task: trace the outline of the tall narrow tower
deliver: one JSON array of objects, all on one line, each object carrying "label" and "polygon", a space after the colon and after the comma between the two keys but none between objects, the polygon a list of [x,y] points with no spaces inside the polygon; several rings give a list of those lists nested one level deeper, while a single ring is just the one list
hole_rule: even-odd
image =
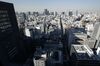
[{"label": "tall narrow tower", "polygon": [[44,22],[43,23],[44,29],[44,33],[45,35],[47,31],[46,28],[46,17],[44,17]]},{"label": "tall narrow tower", "polygon": [[60,15],[60,20],[61,32],[61,36],[63,36],[63,28],[62,19]]}]

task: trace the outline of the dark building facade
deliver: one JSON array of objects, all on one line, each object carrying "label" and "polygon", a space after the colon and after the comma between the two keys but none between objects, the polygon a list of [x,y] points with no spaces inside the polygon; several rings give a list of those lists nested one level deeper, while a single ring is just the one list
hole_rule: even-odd
[{"label": "dark building facade", "polygon": [[8,3],[2,2],[0,0],[0,66],[20,66],[21,63],[23,65],[28,57],[31,51],[29,46],[33,46],[31,44],[31,40],[26,41],[25,39],[27,38],[23,38],[21,39],[18,27],[16,18],[14,8],[12,3]]},{"label": "dark building facade", "polygon": [[[5,55],[9,56],[7,57],[10,61],[12,59],[16,56],[17,52],[17,49],[16,44],[19,44],[17,43],[18,41],[16,40],[20,39],[18,37],[19,30],[18,32],[17,22],[15,21],[17,21],[15,15],[14,9],[12,4],[9,3],[8,5],[8,3],[0,2],[0,43],[1,47],[3,47],[2,51],[8,52],[5,54]],[[0,54],[1,56],[1,51]],[[2,55],[1,57],[3,58]]]},{"label": "dark building facade", "polygon": [[17,21],[15,15],[14,9],[12,4],[8,3],[10,4],[6,3],[0,2],[0,38],[1,36],[0,40],[2,40],[6,39],[6,36],[11,37],[11,35],[15,35],[17,38],[18,32]]}]

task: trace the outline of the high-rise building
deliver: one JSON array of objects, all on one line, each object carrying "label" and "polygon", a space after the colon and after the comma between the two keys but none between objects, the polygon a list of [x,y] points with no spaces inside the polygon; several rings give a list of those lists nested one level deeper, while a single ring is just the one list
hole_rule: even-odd
[{"label": "high-rise building", "polygon": [[64,34],[63,27],[62,18],[60,16],[60,20],[61,32],[62,37]]},{"label": "high-rise building", "polygon": [[70,17],[74,14],[73,13],[72,11],[69,11],[69,15]]},{"label": "high-rise building", "polygon": [[58,14],[57,12],[54,12],[54,13],[55,18]]},{"label": "high-rise building", "polygon": [[[9,59],[10,60],[11,60],[15,58],[18,52],[18,47],[15,45],[18,45],[19,34],[18,36],[19,32],[17,24],[17,21],[15,16],[14,7],[13,9],[13,4],[9,3],[0,2],[0,46],[5,48],[2,49],[2,50],[7,52],[6,56],[7,55]],[[0,55],[2,55],[4,52],[2,54],[0,51]],[[3,56],[0,56],[1,57]]]},{"label": "high-rise building", "polygon": [[[2,66],[20,66],[20,65],[22,66],[25,62],[27,59],[29,53],[28,53],[30,49],[28,49],[28,44],[29,46],[30,44],[28,39],[28,42],[24,36],[24,38],[22,37],[21,39],[20,35],[17,22],[14,9],[13,4],[11,3],[1,2],[0,0],[0,64],[2,64]],[[23,36],[22,34],[21,36]],[[26,44],[27,46],[25,46]],[[26,49],[27,47],[27,51]]]},{"label": "high-rise building", "polygon": [[71,54],[70,52],[72,63],[71,61],[72,66],[74,65],[77,66],[99,66],[99,62],[100,60],[98,56],[94,55],[93,51],[87,46],[89,45],[72,45],[71,50]]},{"label": "high-rise building", "polygon": [[0,2],[0,40],[3,40],[8,38],[4,36],[12,37],[10,36],[13,35],[17,37],[18,33],[18,29],[17,22],[15,15],[14,9],[12,4],[9,3],[8,5],[8,3]]},{"label": "high-rise building", "polygon": [[100,44],[99,45],[100,41],[100,23],[98,21],[95,25],[94,29],[93,36],[95,40],[95,43],[94,48],[98,48],[98,47]]},{"label": "high-rise building", "polygon": [[77,17],[79,13],[77,9],[76,11],[76,15]]},{"label": "high-rise building", "polygon": [[46,9],[44,9],[44,15],[50,15],[49,11]]}]

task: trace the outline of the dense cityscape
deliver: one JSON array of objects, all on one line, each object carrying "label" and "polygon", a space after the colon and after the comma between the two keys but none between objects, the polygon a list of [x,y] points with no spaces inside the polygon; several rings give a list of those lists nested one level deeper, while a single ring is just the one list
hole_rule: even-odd
[{"label": "dense cityscape", "polygon": [[[55,65],[59,66],[58,65],[62,66],[64,62],[66,64],[70,59],[69,60],[70,55],[72,58],[72,53],[79,53],[81,52],[81,55],[78,56],[80,57],[80,58],[77,59],[84,60],[82,59],[89,60],[91,59],[96,60],[98,59],[94,58],[90,58],[93,54],[92,48],[93,49],[97,47],[94,47],[96,36],[98,31],[99,31],[100,21],[100,17],[95,13],[88,13],[90,12],[80,13],[77,9],[75,13],[72,13],[74,12],[70,10],[68,13],[64,12],[59,13],[55,12],[50,12],[49,10],[45,9],[44,8],[44,12],[41,14],[38,12],[26,12],[16,13],[18,22],[19,28],[23,30],[23,32],[26,36],[30,37],[40,43],[35,44],[38,45],[36,49],[37,49],[34,55],[35,55],[34,60],[33,59],[35,66],[42,66],[41,65],[44,60],[44,65],[46,60],[47,62],[48,60],[48,64],[47,66],[51,64],[51,65],[55,66]],[[87,53],[88,59],[86,56],[84,52],[89,52]],[[39,53],[40,55],[38,56],[42,58],[40,58],[36,59],[38,55]],[[84,50],[87,49],[88,49],[88,51]],[[99,37],[98,35],[97,38],[98,36],[97,40]],[[40,53],[45,52],[42,54]],[[86,48],[84,47],[85,45],[86,47]],[[83,48],[83,49],[81,48],[82,46]],[[41,41],[42,38],[42,43]],[[74,59],[73,57],[72,60]],[[87,46],[88,44],[88,48]],[[72,49],[73,47],[74,49]],[[72,51],[74,50],[74,52]],[[83,56],[81,57],[80,56]],[[38,62],[38,65],[37,64]]]},{"label": "dense cityscape", "polygon": [[8,3],[2,2],[0,0],[0,45],[0,66],[75,66],[99,66],[100,64],[100,14],[99,16],[98,12],[90,12],[86,11],[82,12],[79,10],[72,10],[60,12],[56,11],[52,12],[48,10],[50,9],[44,9],[43,12],[39,12],[33,11],[35,12],[28,11],[30,12],[14,12],[13,5],[12,3]]}]

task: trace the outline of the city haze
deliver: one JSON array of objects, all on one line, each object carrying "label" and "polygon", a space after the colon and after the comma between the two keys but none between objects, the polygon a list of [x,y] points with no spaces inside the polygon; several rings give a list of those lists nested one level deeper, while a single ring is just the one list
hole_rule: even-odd
[{"label": "city haze", "polygon": [[3,1],[13,3],[16,11],[21,12],[21,11],[25,12],[30,11],[44,11],[42,10],[47,9],[51,11],[58,11],[58,12],[70,10],[75,10],[90,11],[100,11],[99,7],[100,9],[99,5],[100,7],[100,0],[0,0]]}]

